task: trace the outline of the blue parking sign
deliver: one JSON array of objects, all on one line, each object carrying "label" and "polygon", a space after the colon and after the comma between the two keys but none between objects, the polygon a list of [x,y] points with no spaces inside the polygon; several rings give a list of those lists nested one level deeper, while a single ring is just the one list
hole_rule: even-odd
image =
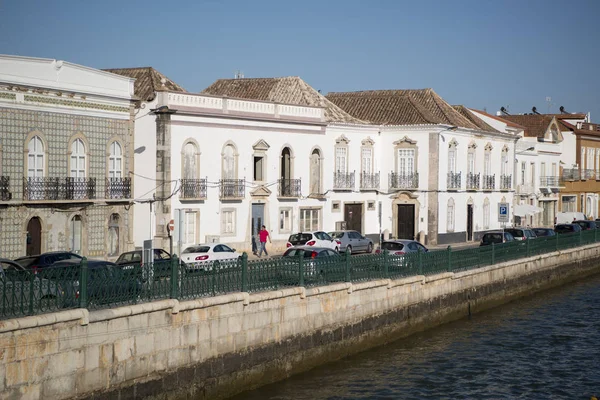
[{"label": "blue parking sign", "polygon": [[509,203],[499,203],[498,206],[498,221],[501,222],[508,222],[509,220]]}]

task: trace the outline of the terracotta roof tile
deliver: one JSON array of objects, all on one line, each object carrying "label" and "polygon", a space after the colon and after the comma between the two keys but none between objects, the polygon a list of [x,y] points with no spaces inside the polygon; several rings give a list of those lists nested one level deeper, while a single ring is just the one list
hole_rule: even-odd
[{"label": "terracotta roof tile", "polygon": [[453,105],[452,107],[462,115],[476,125],[482,130],[487,131],[496,131],[494,128],[481,119],[475,115],[466,107],[462,105]]},{"label": "terracotta roof tile", "polygon": [[[383,90],[329,93],[326,97],[347,112],[357,118],[377,124],[397,125],[444,124],[473,129],[484,129],[477,124],[473,122],[451,106],[431,89],[422,89],[420,90]],[[484,130],[497,132],[488,125]]]},{"label": "terracotta roof tile", "polygon": [[544,137],[545,134],[551,122],[553,121],[554,117],[553,115],[534,114],[528,114],[524,115],[504,115],[500,118],[511,121],[525,127],[525,137]]},{"label": "terracotta roof tile", "polygon": [[150,101],[154,99],[157,91],[164,91],[187,92],[185,89],[158,71],[151,67],[143,67],[139,68],[103,69],[105,71],[128,77],[135,78],[136,80],[134,84],[134,92],[137,97],[144,101]]},{"label": "terracotta roof tile", "polygon": [[282,77],[278,78],[253,78],[231,79],[219,79],[201,92],[205,94],[252,100],[270,101],[280,103],[308,106],[323,107],[325,111],[325,118],[327,122],[338,122],[360,124],[366,123],[350,115],[327,99],[299,77]]}]

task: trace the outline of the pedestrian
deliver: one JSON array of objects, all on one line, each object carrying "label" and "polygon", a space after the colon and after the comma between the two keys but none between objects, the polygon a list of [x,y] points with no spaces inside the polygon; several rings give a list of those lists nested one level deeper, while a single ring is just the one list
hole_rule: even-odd
[{"label": "pedestrian", "polygon": [[268,256],[268,254],[266,249],[266,245],[267,239],[271,244],[271,241],[269,233],[266,229],[267,228],[263,225],[259,233],[260,246],[259,249],[258,253],[258,257],[261,257],[264,250],[265,255]]}]

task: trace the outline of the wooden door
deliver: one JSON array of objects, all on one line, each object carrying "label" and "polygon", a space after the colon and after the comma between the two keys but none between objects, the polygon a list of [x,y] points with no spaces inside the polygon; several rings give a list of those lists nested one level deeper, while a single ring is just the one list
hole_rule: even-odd
[{"label": "wooden door", "polygon": [[346,222],[346,230],[354,230],[362,233],[362,210],[363,204],[344,204],[344,219]]},{"label": "wooden door", "polygon": [[414,239],[415,237],[414,227],[415,209],[414,205],[410,204],[404,204],[398,205],[397,234],[397,239]]},{"label": "wooden door", "polygon": [[37,255],[41,254],[41,223],[39,217],[34,217],[29,220],[27,227],[27,234],[26,255]]}]

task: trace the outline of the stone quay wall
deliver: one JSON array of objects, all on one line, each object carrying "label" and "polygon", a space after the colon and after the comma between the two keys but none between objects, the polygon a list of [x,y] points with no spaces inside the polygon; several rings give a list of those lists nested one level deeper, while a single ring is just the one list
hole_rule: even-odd
[{"label": "stone quay wall", "polygon": [[345,283],[313,288],[296,288],[252,294],[239,293],[188,301],[167,300],[93,312],[81,309],[4,321],[0,321],[0,399],[54,399],[77,398],[102,399],[181,399],[224,398],[361,351],[510,301],[516,298],[600,272],[600,245],[587,246],[461,272],[357,283]]}]

